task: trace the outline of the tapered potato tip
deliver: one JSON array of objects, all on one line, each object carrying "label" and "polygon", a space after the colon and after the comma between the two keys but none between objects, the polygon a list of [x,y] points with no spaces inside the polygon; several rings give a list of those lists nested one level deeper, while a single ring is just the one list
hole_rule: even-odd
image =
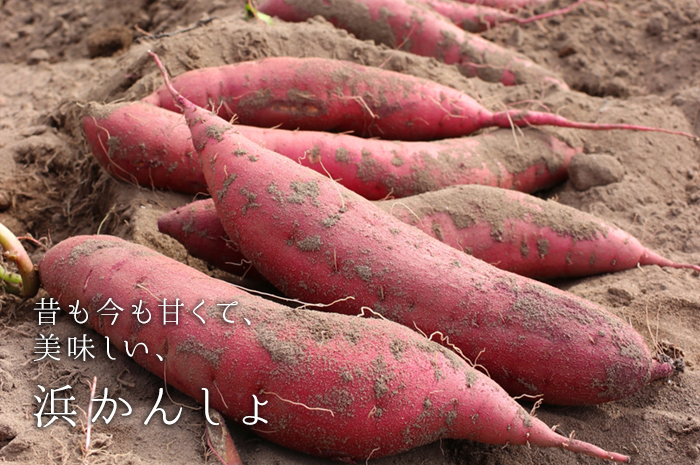
[{"label": "tapered potato tip", "polygon": [[219,461],[224,465],[243,465],[238,453],[223,416],[217,410],[209,409],[209,416],[212,422],[217,423],[214,425],[207,420],[206,427],[207,443],[212,450]]},{"label": "tapered potato tip", "polygon": [[189,108],[193,106],[193,104],[181,95],[179,93],[172,85],[168,75],[167,71],[164,66],[157,54],[149,50],[148,53],[153,58],[163,77],[166,87],[171,94],[175,103],[182,108]]},{"label": "tapered potato tip", "polygon": [[628,463],[631,461],[630,457],[622,454],[607,451],[595,445],[582,441],[563,436],[555,432],[551,429],[543,422],[533,417],[533,427],[529,436],[528,442],[539,447],[556,447],[583,454],[607,460],[624,463]]},{"label": "tapered potato tip", "polygon": [[677,263],[670,260],[650,250],[646,250],[644,254],[639,261],[639,265],[656,265],[665,267],[682,268],[692,269],[696,271],[700,272],[700,265],[689,264],[681,263]]}]

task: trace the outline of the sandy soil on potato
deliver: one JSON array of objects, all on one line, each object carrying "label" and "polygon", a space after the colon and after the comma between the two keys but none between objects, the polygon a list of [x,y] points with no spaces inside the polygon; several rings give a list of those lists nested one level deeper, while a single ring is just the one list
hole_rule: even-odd
[{"label": "sandy soil on potato", "polygon": [[[632,0],[603,3],[592,1],[567,16],[521,27],[507,25],[485,33],[486,37],[528,55],[537,62],[561,73],[575,92],[556,92],[539,85],[510,88],[463,78],[455,68],[357,40],[320,19],[298,24],[244,22],[241,1],[167,0],[1,0],[0,15],[0,221],[16,233],[54,244],[75,234],[107,233],[137,241],[224,279],[233,279],[185,255],[184,249],[156,231],[157,215],[192,199],[186,196],[135,187],[108,178],[86,152],[76,117],[83,102],[139,99],[161,82],[145,52],[150,48],[159,52],[174,75],[195,68],[276,55],[334,57],[431,78],[469,93],[493,109],[528,100],[573,120],[641,124],[700,133],[700,7],[694,0]],[[35,305],[46,295],[42,290],[37,298],[26,301],[0,293],[0,460],[12,463],[82,464],[89,391],[88,382],[97,376],[98,392],[108,387],[110,397],[128,400],[134,412],[126,417],[122,406],[109,426],[101,420],[92,427],[89,464],[171,464],[218,463],[204,445],[204,414],[192,400],[172,389],[163,404],[171,417],[184,404],[181,419],[170,427],[158,419],[143,425],[164,383],[112,349],[115,360],[108,359],[105,339],[76,325],[68,315],[58,315],[55,326],[39,325]],[[659,346],[683,355],[686,371],[648,386],[630,399],[594,407],[541,407],[538,416],[561,432],[631,456],[634,464],[700,464],[700,277],[696,271],[652,267],[554,284],[598,303],[632,324],[646,339],[650,347]],[[631,232],[646,245],[677,261],[700,263],[700,145],[684,138],[652,133],[556,131],[582,143],[587,154],[607,154],[620,161],[625,173],[621,181],[579,191],[569,182],[541,195],[594,214]],[[395,456],[370,461],[377,464],[593,464],[601,461],[560,451],[483,445],[467,441],[445,440]],[[263,441],[239,425],[230,426],[245,464],[321,464],[327,461],[293,452]],[[40,387],[55,389],[71,385],[76,427],[60,419],[48,427],[37,427]],[[35,340],[39,334],[59,336],[63,346],[60,360],[35,360]],[[95,341],[94,360],[76,360],[66,355],[66,340],[85,334]],[[212,18],[193,30],[150,40],[136,29],[153,34],[178,31]],[[25,241],[34,261],[41,258],[42,248]]]}]

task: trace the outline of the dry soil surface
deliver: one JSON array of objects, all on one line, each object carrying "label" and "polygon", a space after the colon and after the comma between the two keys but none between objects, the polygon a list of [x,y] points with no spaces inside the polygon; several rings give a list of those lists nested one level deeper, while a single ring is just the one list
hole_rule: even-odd
[{"label": "dry soil surface", "polygon": [[[172,75],[196,68],[277,55],[333,57],[427,77],[470,93],[493,109],[525,101],[575,120],[643,124],[700,133],[700,5],[692,0],[590,1],[569,15],[521,27],[504,24],[483,36],[519,51],[563,75],[573,90],[567,93],[532,85],[510,88],[463,78],[455,68],[358,40],[318,18],[302,24],[245,22],[242,1],[166,0],[0,0],[0,221],[19,235],[30,236],[47,245],[77,234],[107,233],[134,240],[226,279],[190,257],[172,240],[158,233],[155,224],[158,215],[192,199],[186,196],[129,186],[107,177],[87,152],[75,115],[87,101],[107,102],[141,98],[161,82],[145,51],[154,48],[165,59]],[[55,326],[39,325],[35,305],[47,294],[26,301],[0,293],[0,460],[11,463],[82,464],[90,380],[97,376],[98,392],[107,386],[111,397],[127,399],[134,412],[126,417],[122,406],[109,426],[100,420],[93,428],[88,463],[171,464],[217,463],[203,442],[205,418],[194,402],[171,388],[165,409],[172,416],[180,403],[187,406],[176,424],[169,426],[158,420],[143,426],[163,382],[120,354],[109,361],[104,339],[76,325],[68,315],[58,315]],[[700,464],[700,277],[696,271],[652,267],[554,284],[606,307],[636,328],[650,345],[683,354],[686,371],[649,385],[627,400],[593,407],[541,407],[537,416],[561,432],[631,456],[634,464]],[[685,138],[653,133],[557,131],[581,142],[587,155],[609,155],[622,165],[625,175],[607,180],[608,184],[577,190],[570,181],[541,195],[594,214],[631,232],[647,246],[677,261],[700,264],[700,145]],[[592,464],[600,461],[560,451],[483,445],[461,440],[445,440],[394,456],[370,461],[377,464]],[[267,443],[239,425],[230,425],[245,464],[321,464],[327,462]],[[75,360],[63,353],[59,360],[34,361],[37,336],[53,334],[63,341],[86,333],[95,340],[95,360]],[[48,427],[37,427],[38,395],[70,384],[76,426],[60,419]],[[25,240],[34,261],[40,259],[44,249]]]}]

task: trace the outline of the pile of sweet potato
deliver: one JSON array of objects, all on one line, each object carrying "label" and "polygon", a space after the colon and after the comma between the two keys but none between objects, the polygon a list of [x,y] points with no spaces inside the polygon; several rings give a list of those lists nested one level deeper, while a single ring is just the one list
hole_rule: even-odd
[{"label": "pile of sweet potato", "polygon": [[[195,194],[211,196],[161,217],[158,228],[182,242],[190,252],[234,273],[269,281],[290,299],[323,305],[324,312],[290,308],[251,295],[141,246],[105,236],[71,238],[51,248],[39,265],[40,282],[64,310],[81,301],[89,314],[88,327],[111,337],[123,351],[125,342],[147,344],[149,353],[136,351],[135,361],[202,403],[207,391],[209,404],[236,422],[245,419],[264,401],[267,427],[254,430],[271,441],[315,455],[344,460],[362,460],[392,454],[443,438],[462,438],[491,443],[559,447],[606,459],[628,462],[629,458],[556,433],[509,397],[526,395],[559,405],[591,405],[630,397],[650,381],[673,374],[673,360],[651,353],[635,329],[602,307],[530,278],[580,276],[651,264],[699,269],[697,265],[679,265],[656,255],[627,233],[584,213],[527,195],[565,180],[570,159],[582,150],[534,128],[524,129],[523,141],[541,155],[515,163],[505,155],[512,140],[508,129],[464,137],[482,128],[553,124],[586,129],[656,129],[635,126],[574,123],[551,114],[517,111],[491,112],[463,93],[418,78],[333,60],[273,58],[184,73],[171,83],[155,55],[167,84],[139,102],[86,106],[82,125],[91,151],[110,174],[126,182]],[[144,304],[157,322],[164,317],[159,301],[179,299],[185,309],[200,308],[199,313],[183,312],[178,325],[145,325],[125,311],[114,325],[98,312],[108,295],[122,308]],[[510,54],[498,80],[512,85],[541,70]],[[458,44],[442,49],[444,59],[469,49],[464,31]],[[473,74],[484,73],[460,55],[456,59]],[[299,2],[319,9],[336,2]],[[294,2],[263,2],[262,7],[286,6]],[[384,8],[396,8],[402,2],[382,0]],[[564,89],[556,77],[544,77]]]}]

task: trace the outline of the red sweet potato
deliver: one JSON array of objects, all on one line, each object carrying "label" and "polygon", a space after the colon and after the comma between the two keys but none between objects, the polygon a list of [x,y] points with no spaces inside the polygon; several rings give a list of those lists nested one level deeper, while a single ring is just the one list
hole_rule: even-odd
[{"label": "red sweet potato", "polygon": [[551,0],[456,0],[463,3],[486,6],[502,10],[508,10],[513,11],[536,6],[546,3]]},{"label": "red sweet potato", "polygon": [[[622,124],[602,124],[573,122],[555,114],[523,110],[489,111],[465,93],[430,81],[399,73],[337,60],[314,58],[276,57],[213,68],[205,68],[184,73],[173,80],[173,84],[187,99],[200,106],[215,109],[222,118],[229,120],[236,116],[239,123],[262,127],[279,126],[283,128],[324,131],[353,131],[357,135],[378,137],[391,140],[429,140],[463,136],[488,127],[510,128],[514,126],[547,125],[592,130],[625,129],[663,132],[698,139],[694,135],[677,131]],[[166,88],[162,87],[143,101],[175,111],[175,106]]]},{"label": "red sweet potato", "polygon": [[[590,444],[560,436],[513,401],[496,383],[473,369],[452,352],[393,322],[286,308],[244,292],[146,248],[109,236],[80,236],[63,241],[49,250],[38,266],[44,288],[66,310],[78,301],[89,314],[88,326],[106,336],[121,350],[143,343],[149,349],[137,348],[133,357],[136,362],[203,404],[205,388],[211,406],[237,422],[256,413],[268,423],[259,425],[253,430],[273,442],[315,455],[347,460],[362,460],[396,453],[443,438],[465,438],[497,444],[523,444],[562,448],[610,460],[629,461],[626,456],[605,451]],[[176,323],[163,324],[163,302],[172,303],[178,299],[182,306]],[[108,299],[125,310],[114,320],[98,312]],[[143,325],[129,309],[138,304],[150,310],[152,319]],[[221,306],[234,302],[238,303],[226,316]],[[263,405],[255,409],[254,394]]]},{"label": "red sweet potato", "polygon": [[[555,185],[566,180],[569,161],[583,148],[573,148],[554,136],[534,129],[525,129],[516,146],[511,132],[506,130],[471,137],[430,142],[406,142],[362,139],[354,136],[310,131],[294,131],[238,126],[240,131],[248,138],[303,165],[330,176],[357,193],[371,200],[381,199],[391,195],[397,198],[458,184],[485,184],[531,192]],[[92,152],[103,167],[115,177],[143,185],[189,193],[207,192],[198,157],[191,157],[195,152],[189,131],[181,115],[147,104],[136,102],[105,105],[90,103],[83,118],[85,137]]]},{"label": "red sweet potato", "polygon": [[185,193],[207,193],[207,187],[202,175],[198,157],[189,139],[189,132],[183,124],[177,124],[182,120],[164,112],[151,111],[144,105],[137,107],[130,104],[103,105],[96,103],[89,103],[85,109],[83,119],[83,132],[92,152],[103,168],[115,178],[148,187],[168,189]]},{"label": "red sweet potato", "polygon": [[259,271],[288,296],[310,302],[330,303],[353,295],[354,300],[337,303],[330,308],[334,311],[355,314],[359,305],[372,308],[387,318],[430,333],[440,332],[469,358],[485,366],[493,379],[511,393],[543,395],[546,402],[561,404],[595,404],[629,396],[651,380],[672,374],[672,364],[653,360],[641,336],[633,328],[599,306],[555,288],[498,269],[454,249],[391,216],[363,198],[326,178],[246,139],[229,123],[189,102],[170,88],[184,112],[224,229]]},{"label": "red sweet potato", "polygon": [[465,76],[476,76],[483,80],[511,85],[526,83],[541,85],[551,84],[563,89],[569,88],[558,75],[535,63],[525,56],[502,47],[479,36],[465,31],[426,5],[410,0],[263,0],[257,3],[259,11],[289,21],[304,21],[315,16],[322,16],[339,28],[347,30],[362,40],[373,40],[377,43],[404,50],[422,56],[433,57],[447,64],[456,64]]},{"label": "red sweet potato", "polygon": [[700,266],[674,263],[643,246],[637,239],[619,228],[609,225],[594,216],[554,201],[545,201],[529,195],[485,186],[458,186],[394,201],[378,202],[379,206],[405,222],[413,225],[444,242],[498,267],[525,276],[543,278],[577,277],[630,269],[640,265],[655,265],[700,270]]},{"label": "red sweet potato", "polygon": [[194,202],[183,207],[173,210],[159,219],[158,228],[161,233],[167,234],[174,238],[184,245],[190,255],[203,260],[220,269],[235,275],[257,280],[263,278],[259,273],[243,255],[236,244],[228,238],[221,224],[212,201],[208,199]]},{"label": "red sweet potato", "polygon": [[498,8],[486,6],[480,3],[465,3],[455,0],[417,0],[420,2],[428,5],[440,14],[448,18],[463,29],[470,32],[482,32],[494,27],[501,23],[510,22],[515,22],[519,24],[524,24],[568,13],[574,8],[588,0],[579,0],[570,6],[525,18]]},{"label": "red sweet potato", "polygon": [[[458,186],[396,200],[381,201],[374,203],[388,213],[453,247],[504,270],[528,277],[548,279],[585,276],[628,269],[641,265],[653,265],[700,270],[700,265],[675,263],[646,248],[633,236],[591,215],[553,201],[546,201],[521,193],[484,186]],[[239,262],[243,259],[236,245],[227,247],[228,238],[211,199],[198,201],[167,213],[159,219],[159,229],[182,243],[193,255],[215,264],[219,262]]]}]

